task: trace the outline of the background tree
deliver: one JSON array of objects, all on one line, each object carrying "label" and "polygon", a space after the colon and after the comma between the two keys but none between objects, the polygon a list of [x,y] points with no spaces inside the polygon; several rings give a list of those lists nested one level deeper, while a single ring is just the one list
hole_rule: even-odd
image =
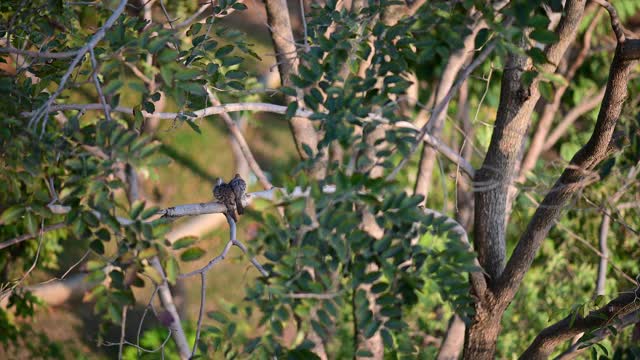
[{"label": "background tree", "polygon": [[[634,32],[640,5],[630,1],[414,1],[245,2],[237,0],[165,2],[120,0],[99,2],[3,2],[0,7],[2,113],[0,195],[1,353],[7,356],[76,357],[79,350],[62,348],[47,326],[32,326],[28,319],[42,319],[38,306],[64,304],[80,293],[102,321],[89,337],[117,357],[170,357],[414,358],[466,359],[575,357],[589,351],[607,357],[636,357],[640,301],[638,257],[640,147],[637,115],[639,87],[635,74],[640,53],[640,41]],[[237,172],[248,182],[247,210],[236,222],[223,204],[211,201],[214,178],[230,179]],[[193,220],[178,223],[178,218],[197,215]]]}]

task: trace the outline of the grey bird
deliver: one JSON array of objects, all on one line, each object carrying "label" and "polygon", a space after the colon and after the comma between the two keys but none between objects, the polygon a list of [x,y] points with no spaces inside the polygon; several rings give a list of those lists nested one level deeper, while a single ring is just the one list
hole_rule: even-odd
[{"label": "grey bird", "polygon": [[247,185],[245,181],[241,178],[239,174],[236,174],[234,178],[230,182],[229,184],[231,187],[235,196],[235,202],[238,214],[244,214],[244,209],[242,203],[242,199],[246,190]]},{"label": "grey bird", "polygon": [[227,209],[227,214],[229,214],[233,220],[237,222],[237,217],[235,213],[235,196],[234,192],[232,188],[229,184],[224,183],[222,179],[218,177],[216,184],[213,189],[213,194],[216,199],[220,202],[224,204]]}]

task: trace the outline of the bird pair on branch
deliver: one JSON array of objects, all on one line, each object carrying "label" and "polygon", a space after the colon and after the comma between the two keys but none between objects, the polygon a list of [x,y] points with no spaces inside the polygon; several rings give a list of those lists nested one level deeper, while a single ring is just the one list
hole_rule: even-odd
[{"label": "bird pair on branch", "polygon": [[238,214],[241,215],[245,212],[242,203],[242,199],[246,190],[246,182],[241,178],[239,174],[236,174],[234,178],[229,183],[225,183],[222,178],[218,178],[213,190],[214,197],[220,202],[224,204],[227,209],[227,212],[235,222],[237,222],[236,209]]}]

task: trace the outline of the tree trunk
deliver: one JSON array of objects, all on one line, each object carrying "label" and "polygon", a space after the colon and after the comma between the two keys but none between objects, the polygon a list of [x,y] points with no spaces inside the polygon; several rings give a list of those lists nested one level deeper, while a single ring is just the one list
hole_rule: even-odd
[{"label": "tree trunk", "polygon": [[463,357],[464,360],[491,360],[495,359],[495,355],[497,339],[501,329],[500,321],[502,316],[503,311],[491,314],[483,314],[486,316],[480,316],[477,314],[468,329],[465,339],[465,346]]}]

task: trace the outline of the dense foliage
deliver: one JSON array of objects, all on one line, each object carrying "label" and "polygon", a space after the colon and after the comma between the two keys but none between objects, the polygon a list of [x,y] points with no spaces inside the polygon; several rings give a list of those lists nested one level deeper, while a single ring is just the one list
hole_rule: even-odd
[{"label": "dense foliage", "polygon": [[[277,55],[297,58],[297,69],[276,90],[264,86],[260,64],[273,65],[273,50],[261,51],[258,37],[241,24],[258,3],[227,0],[198,4],[194,1],[166,2],[111,1],[87,2],[37,1],[7,1],[0,4],[1,71],[0,86],[0,276],[0,340],[7,353],[27,351],[33,356],[60,358],[62,352],[28,323],[45,303],[29,291],[36,279],[66,273],[68,259],[82,259],[87,282],[93,285],[86,296],[102,324],[96,338],[125,323],[123,308],[142,307],[155,323],[125,345],[125,358],[160,356],[150,348],[177,357],[181,350],[171,340],[178,319],[150,305],[164,282],[200,287],[196,277],[180,278],[191,261],[206,260],[203,242],[191,237],[167,242],[172,220],[157,216],[160,206],[175,206],[142,197],[146,173],[163,186],[181,186],[157,174],[171,161],[182,161],[166,149],[168,140],[179,127],[192,127],[192,137],[206,137],[203,110],[219,99],[222,104],[237,104],[244,115],[258,109],[282,114],[286,120],[307,117],[319,135],[316,147],[302,139],[297,164],[268,169],[274,185],[282,189],[270,203],[255,201],[250,216],[260,226],[248,249],[269,273],[251,280],[241,303],[223,305],[199,318],[182,318],[187,341],[204,357],[306,358],[326,352],[332,358],[375,356],[369,341],[380,339],[386,358],[434,358],[441,340],[454,313],[469,324],[476,314],[475,295],[470,286],[470,273],[482,273],[470,244],[473,226],[461,214],[473,209],[461,199],[478,187],[448,157],[438,157],[428,196],[413,191],[421,162],[415,154],[422,146],[423,125],[439,106],[437,88],[447,64],[471,36],[474,51],[463,68],[474,70],[465,81],[460,70],[451,102],[444,102],[446,118],[438,138],[473,167],[480,167],[488,150],[504,85],[500,80],[510,56],[524,55],[531,63],[518,81],[536,85],[542,96],[532,118],[531,133],[545,109],[563,87],[554,125],[605,86],[615,44],[606,14],[597,6],[587,6],[576,40],[556,72],[542,49],[560,40],[549,21],[564,10],[560,1],[511,1],[504,7],[478,0],[428,2],[406,13],[404,2],[354,1],[350,8],[334,0],[307,4],[301,26],[296,26],[296,53]],[[519,291],[502,317],[496,357],[510,358],[522,353],[542,329],[570,315],[583,317],[629,288],[640,270],[639,232],[640,84],[634,75],[628,85],[630,94],[616,129],[622,134],[618,148],[596,170],[589,185],[580,191],[545,239]],[[533,168],[519,181],[506,232],[507,253],[511,253],[542,198],[578,150],[588,141],[599,113],[595,104],[538,157]],[[612,358],[640,356],[629,330],[617,332],[591,348],[593,352]],[[607,217],[609,270],[604,294],[595,294],[599,260],[604,256],[597,242]],[[612,1],[624,24],[639,13],[640,2]],[[582,65],[569,76],[567,70],[583,47],[582,40],[591,41]],[[309,190],[305,197],[293,197],[296,188]],[[224,270],[224,261],[209,270],[211,274]],[[170,123],[159,136],[157,121]],[[225,289],[216,289],[216,297],[225,298]],[[136,289],[151,289],[146,299]],[[260,101],[271,107],[250,107]]]}]

